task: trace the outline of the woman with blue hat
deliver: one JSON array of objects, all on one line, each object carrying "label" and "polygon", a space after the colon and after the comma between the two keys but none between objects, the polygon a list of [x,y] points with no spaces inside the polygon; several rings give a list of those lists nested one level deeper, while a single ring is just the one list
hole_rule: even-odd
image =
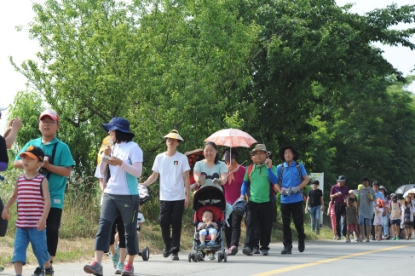
[{"label": "woman with blue hat", "polygon": [[137,219],[137,214],[139,206],[138,178],[141,176],[142,171],[143,153],[140,147],[136,143],[132,141],[134,135],[130,130],[130,123],[125,118],[115,117],[107,124],[102,124],[103,128],[110,136],[113,146],[108,145],[104,152],[100,166],[101,174],[104,175],[107,183],[104,192],[99,224],[99,228],[95,240],[95,261],[88,265],[84,266],[84,272],[96,275],[103,275],[103,269],[101,263],[104,252],[108,251],[112,225],[119,215],[121,216],[124,223],[125,233],[125,244],[128,256],[126,265],[124,265],[121,274],[127,276],[134,275],[133,261],[138,252],[138,244],[136,231]]}]

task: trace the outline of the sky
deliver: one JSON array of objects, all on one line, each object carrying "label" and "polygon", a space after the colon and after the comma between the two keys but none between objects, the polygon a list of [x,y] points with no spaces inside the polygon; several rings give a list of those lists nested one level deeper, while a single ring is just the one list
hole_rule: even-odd
[{"label": "sky", "polygon": [[[18,64],[25,60],[35,58],[35,53],[40,50],[38,43],[34,40],[30,40],[27,25],[33,19],[34,15],[32,8],[32,0],[11,0],[7,1],[2,1],[0,12],[0,35],[3,39],[0,48],[0,72],[2,88],[0,91],[0,107],[5,107],[11,105],[18,91],[25,90],[26,86],[26,79],[12,67],[9,61],[9,56],[13,57],[14,61]],[[384,51],[383,55],[391,64],[405,75],[411,74],[411,70],[415,68],[415,52],[401,47],[391,47],[380,44],[375,44],[375,46],[380,48]],[[357,0],[353,1],[347,0],[336,0],[338,5],[342,6],[348,3],[356,3],[350,12],[362,14],[378,8],[383,8],[393,3],[400,5],[414,4],[414,0]],[[3,114],[0,124],[0,131],[3,132],[7,123],[7,109]],[[415,93],[415,83],[408,87],[407,89]],[[16,26],[23,26],[23,30],[18,33],[15,29]],[[407,27],[415,27],[415,24],[410,25],[398,26],[398,28]],[[415,36],[410,40],[415,44]],[[43,0],[39,0],[35,2],[43,2]]]}]

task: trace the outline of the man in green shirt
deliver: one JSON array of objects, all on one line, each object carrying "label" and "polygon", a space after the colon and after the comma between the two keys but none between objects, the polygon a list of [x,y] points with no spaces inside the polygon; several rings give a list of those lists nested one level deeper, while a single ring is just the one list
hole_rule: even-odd
[{"label": "man in green shirt", "polygon": [[260,242],[262,255],[268,255],[272,226],[272,204],[271,200],[275,195],[275,191],[278,187],[276,179],[276,168],[272,164],[272,160],[268,158],[268,153],[264,144],[257,144],[252,152],[255,157],[255,164],[248,166],[241,189],[241,199],[248,195],[247,212],[247,216],[246,220],[247,228],[245,241],[245,245],[243,251],[244,255],[252,255],[255,238],[255,230],[258,224],[259,225],[260,231]]}]

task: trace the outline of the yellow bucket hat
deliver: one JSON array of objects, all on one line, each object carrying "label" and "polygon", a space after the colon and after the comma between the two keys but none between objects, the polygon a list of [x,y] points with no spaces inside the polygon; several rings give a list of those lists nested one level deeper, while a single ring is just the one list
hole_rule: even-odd
[{"label": "yellow bucket hat", "polygon": [[169,132],[171,133],[169,133],[162,138],[166,138],[164,139],[170,138],[174,139],[184,142],[183,138],[180,136],[177,130],[174,129]]}]

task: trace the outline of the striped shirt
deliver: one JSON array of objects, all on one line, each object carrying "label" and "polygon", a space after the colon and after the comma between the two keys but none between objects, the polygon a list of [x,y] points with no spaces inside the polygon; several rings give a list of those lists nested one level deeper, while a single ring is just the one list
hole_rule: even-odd
[{"label": "striped shirt", "polygon": [[16,223],[16,227],[23,228],[37,228],[39,219],[41,218],[44,211],[44,199],[41,191],[41,187],[42,181],[46,177],[40,174],[32,179],[26,179],[25,175],[23,174],[18,177],[18,197],[17,195],[18,217]]}]

